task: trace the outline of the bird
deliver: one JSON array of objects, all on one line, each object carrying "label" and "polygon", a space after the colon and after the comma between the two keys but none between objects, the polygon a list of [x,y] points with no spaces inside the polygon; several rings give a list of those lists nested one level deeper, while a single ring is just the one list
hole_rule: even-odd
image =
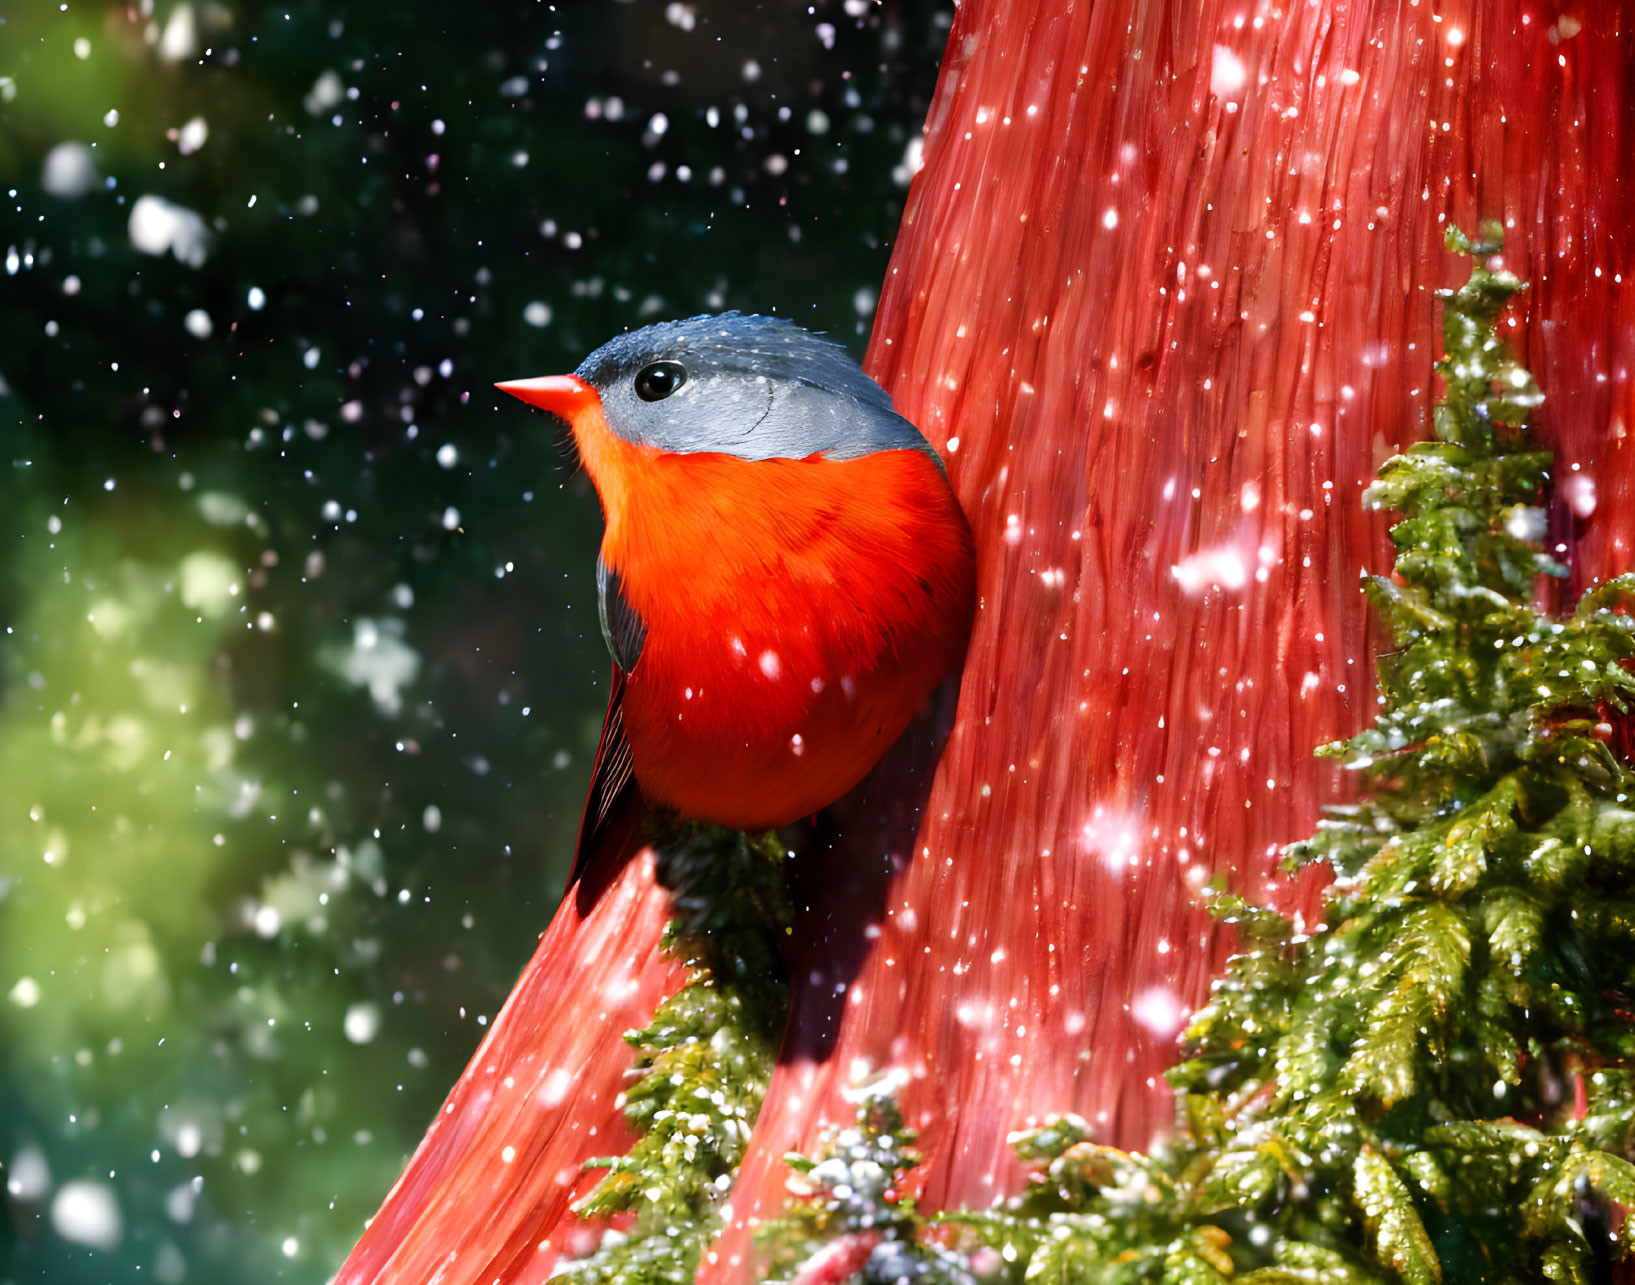
[{"label": "bird", "polygon": [[729,312],[649,325],[617,336],[589,354],[575,373],[501,382],[495,387],[565,421],[603,512],[605,527],[596,568],[600,625],[613,664],[610,699],[578,832],[570,889],[603,846],[624,846],[656,817],[704,822],[744,831],[774,830],[817,813],[860,783],[963,657],[976,608],[973,536],[938,453],[839,344],[781,318]]}]

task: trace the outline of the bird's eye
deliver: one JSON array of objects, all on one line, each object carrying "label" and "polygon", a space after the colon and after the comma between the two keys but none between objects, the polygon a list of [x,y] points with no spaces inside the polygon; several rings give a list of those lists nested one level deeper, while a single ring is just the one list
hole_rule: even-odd
[{"label": "bird's eye", "polygon": [[665,360],[652,363],[642,368],[635,377],[635,391],[642,400],[655,401],[667,398],[685,384],[687,377],[685,368],[678,362]]}]

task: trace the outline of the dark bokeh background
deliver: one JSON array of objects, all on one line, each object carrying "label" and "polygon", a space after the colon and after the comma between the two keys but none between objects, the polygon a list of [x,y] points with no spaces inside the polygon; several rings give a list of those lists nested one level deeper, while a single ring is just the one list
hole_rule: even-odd
[{"label": "dark bokeh background", "polygon": [[0,17],[0,786],[0,1283],[327,1281],[469,1054],[554,907],[601,713],[606,668],[593,602],[596,501],[562,461],[548,421],[491,391],[493,380],[565,370],[618,328],[709,309],[773,310],[861,345],[885,263],[951,10],[931,3],[582,0],[572,3],[205,3],[17,0]]}]

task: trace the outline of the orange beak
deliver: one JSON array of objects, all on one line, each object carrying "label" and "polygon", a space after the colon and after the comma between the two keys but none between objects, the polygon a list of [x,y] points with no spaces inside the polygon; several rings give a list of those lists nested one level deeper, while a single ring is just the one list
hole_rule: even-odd
[{"label": "orange beak", "polygon": [[589,408],[600,404],[599,396],[593,387],[572,374],[542,377],[497,383],[495,387],[526,402],[572,423],[578,414]]},{"label": "orange beak", "polygon": [[605,420],[602,401],[596,389],[578,376],[569,374],[497,383],[497,388],[564,421],[573,437],[574,453],[583,464],[603,502],[605,512],[620,512],[625,501],[625,456],[630,447],[612,434]]}]

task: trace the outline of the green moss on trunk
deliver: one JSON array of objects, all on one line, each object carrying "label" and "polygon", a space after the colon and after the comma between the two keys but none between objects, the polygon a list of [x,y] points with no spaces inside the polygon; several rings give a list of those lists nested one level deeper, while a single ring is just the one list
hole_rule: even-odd
[{"label": "green moss on trunk", "polygon": [[720,1228],[720,1215],[766,1090],[787,1013],[787,987],[780,943],[792,918],[781,871],[783,849],[769,836],[757,840],[701,827],[662,853],[660,877],[674,892],[676,910],[664,945],[688,964],[689,981],[657,1009],[650,1025],[625,1037],[638,1051],[636,1080],[625,1095],[624,1114],[639,1137],[626,1155],[589,1162],[608,1173],[575,1209],[582,1216],[607,1218],[611,1225],[593,1254],[560,1267],[558,1279],[623,1285],[656,1282],[690,1285],[705,1247]]}]

